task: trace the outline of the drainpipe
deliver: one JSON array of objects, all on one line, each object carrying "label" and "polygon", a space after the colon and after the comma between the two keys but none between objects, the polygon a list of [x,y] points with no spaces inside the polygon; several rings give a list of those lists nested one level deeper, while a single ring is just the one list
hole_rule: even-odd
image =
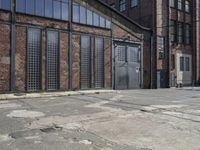
[{"label": "drainpipe", "polygon": [[10,41],[11,45],[11,56],[10,65],[11,63],[10,68],[11,66],[10,71],[10,91],[13,92],[16,90],[15,83],[16,79],[15,72],[15,62],[16,46],[16,37],[15,39],[16,33],[15,18],[15,5],[16,0],[12,0],[11,3],[12,1],[11,8],[11,35],[10,33],[11,39],[10,37],[11,43]]},{"label": "drainpipe", "polygon": [[69,22],[68,29],[69,27],[68,42],[68,51],[69,49],[68,56],[68,65],[69,63],[68,70],[68,71],[69,76],[68,74],[69,79],[68,77],[69,81],[68,79],[69,83],[68,82],[69,86],[69,89],[73,90],[71,89],[73,88],[72,85],[72,4],[73,4],[72,0],[69,0]]},{"label": "drainpipe", "polygon": [[153,39],[153,33],[151,33],[151,37],[150,42],[151,43],[150,50],[150,88],[153,89],[153,70],[151,69],[154,69],[153,64],[153,59],[154,61],[153,56],[153,46],[154,48]]},{"label": "drainpipe", "polygon": [[200,20],[199,22],[200,16],[200,4],[199,0],[196,0],[196,21],[195,19],[196,23],[196,32],[197,30],[196,35],[196,79],[197,81],[200,80],[200,43],[199,38],[200,40],[200,33],[199,35],[200,29]]},{"label": "drainpipe", "polygon": [[170,14],[169,16],[170,10],[169,1],[167,1],[167,12],[168,10],[167,15],[167,29],[166,27],[167,32],[166,30],[167,35],[166,38],[167,36],[166,41],[166,45],[165,43],[166,50],[164,51],[168,51],[167,56],[168,60],[167,58],[168,62],[167,66],[168,64],[168,88],[170,88],[172,84],[171,83],[171,62],[172,64],[171,60],[172,62],[171,55],[170,42],[169,37],[169,33],[170,31],[169,30],[170,26],[169,28],[170,20]]}]

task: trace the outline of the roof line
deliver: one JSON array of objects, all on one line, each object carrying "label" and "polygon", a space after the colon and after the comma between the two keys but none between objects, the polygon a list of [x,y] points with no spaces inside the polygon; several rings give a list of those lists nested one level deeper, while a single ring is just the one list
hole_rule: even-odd
[{"label": "roof line", "polygon": [[145,27],[137,23],[128,17],[121,13],[117,10],[110,6],[106,3],[100,0],[97,0],[98,2],[102,4],[116,13],[127,20],[134,24],[140,28],[145,30],[152,31],[152,29],[150,28]]}]

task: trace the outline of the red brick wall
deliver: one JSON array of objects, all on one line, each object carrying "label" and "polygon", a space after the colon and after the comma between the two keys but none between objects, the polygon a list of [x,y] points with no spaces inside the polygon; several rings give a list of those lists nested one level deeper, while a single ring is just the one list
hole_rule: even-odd
[{"label": "red brick wall", "polygon": [[16,28],[16,90],[19,91],[25,91],[26,77],[26,49],[27,43],[26,45],[27,36],[26,31],[27,33],[26,27],[22,27],[18,26]]},{"label": "red brick wall", "polygon": [[65,90],[68,89],[68,34],[63,32],[61,32],[60,35],[60,88],[61,90]]},{"label": "red brick wall", "polygon": [[111,59],[112,55],[112,43],[111,39],[106,39],[108,38],[104,39],[104,73],[105,77],[104,75],[105,81],[105,88],[111,88],[112,86],[112,57]]},{"label": "red brick wall", "polygon": [[80,89],[80,35],[72,35],[72,87],[75,91],[75,89]]},{"label": "red brick wall", "polygon": [[73,24],[72,26],[73,30],[74,31],[87,33],[92,34],[102,35],[106,36],[110,36],[111,33],[110,30],[106,29],[97,28],[93,27],[89,27],[84,25]]},{"label": "red brick wall", "polygon": [[7,91],[9,90],[10,80],[10,27],[11,26],[7,25],[0,24],[0,91]]}]

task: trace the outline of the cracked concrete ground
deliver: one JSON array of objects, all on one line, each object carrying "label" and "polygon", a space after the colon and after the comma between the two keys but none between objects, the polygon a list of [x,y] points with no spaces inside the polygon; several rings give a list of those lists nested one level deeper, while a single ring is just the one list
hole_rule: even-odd
[{"label": "cracked concrete ground", "polygon": [[148,90],[140,90],[120,91],[113,93],[109,93],[89,95],[62,97],[41,98],[33,99],[23,99],[7,101],[0,101],[0,150],[200,150],[200,89],[184,88],[186,89],[170,89]]}]

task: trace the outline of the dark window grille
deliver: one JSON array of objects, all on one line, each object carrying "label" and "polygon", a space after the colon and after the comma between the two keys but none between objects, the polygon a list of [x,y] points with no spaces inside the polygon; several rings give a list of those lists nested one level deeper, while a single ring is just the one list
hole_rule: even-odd
[{"label": "dark window grille", "polygon": [[90,37],[86,36],[82,36],[81,39],[81,89],[86,89],[91,88],[91,44]]},{"label": "dark window grille", "polygon": [[47,89],[50,90],[57,90],[59,87],[59,33],[55,31],[48,31],[47,34]]},{"label": "dark window grille", "polygon": [[96,38],[95,41],[96,50],[95,63],[95,87],[98,88],[103,88],[104,86],[104,42],[103,38]]},{"label": "dark window grille", "polygon": [[27,90],[30,91],[37,91],[41,89],[41,33],[40,29],[35,29],[31,28],[28,30],[28,34],[27,57]]}]

